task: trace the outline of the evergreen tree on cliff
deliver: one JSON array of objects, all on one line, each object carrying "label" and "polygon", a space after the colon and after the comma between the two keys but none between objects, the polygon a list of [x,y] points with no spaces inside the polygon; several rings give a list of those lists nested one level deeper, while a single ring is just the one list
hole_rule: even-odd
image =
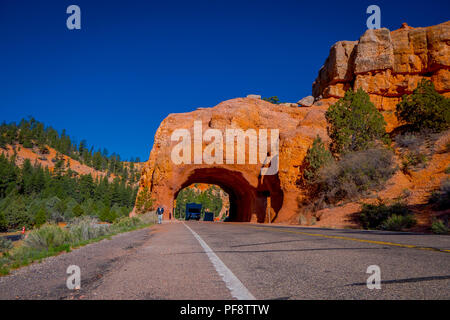
[{"label": "evergreen tree on cliff", "polygon": [[329,125],[328,129],[329,135],[332,140],[331,151],[337,154],[343,154],[348,152],[365,150],[371,147],[375,141],[385,139],[386,135],[385,127],[386,123],[382,115],[370,100],[369,96],[363,89],[359,89],[355,92],[352,90],[348,90],[343,98],[339,99],[335,104],[331,106],[326,113],[326,118]]},{"label": "evergreen tree on cliff", "polygon": [[423,79],[421,81],[411,95],[404,95],[401,102],[397,105],[396,112],[397,117],[415,130],[420,130],[423,128],[431,129],[438,132],[449,128],[450,124],[450,99],[440,95],[436,90],[432,81]]}]

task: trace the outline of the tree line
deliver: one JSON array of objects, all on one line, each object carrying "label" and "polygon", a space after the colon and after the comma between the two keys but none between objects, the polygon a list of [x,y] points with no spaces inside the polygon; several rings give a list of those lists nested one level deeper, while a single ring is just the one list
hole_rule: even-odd
[{"label": "tree line", "polygon": [[[116,154],[109,155],[106,149],[94,151],[94,147],[89,147],[84,139],[76,144],[64,130],[60,133],[53,128],[33,119],[21,119],[20,124],[3,122],[0,126],[0,148],[7,149],[8,145],[12,146],[15,154],[10,157],[4,154],[0,154],[0,231],[18,230],[24,227],[29,228],[41,225],[46,222],[66,222],[78,217],[86,215],[97,217],[102,221],[112,222],[123,216],[127,216],[134,206],[138,190],[137,182],[140,178],[140,173],[134,162],[140,162],[139,158],[125,162]],[[38,154],[42,161],[49,153],[49,146],[58,152],[53,160],[54,168],[43,167],[37,160],[34,164],[27,158],[19,167],[17,159],[17,148],[29,148]],[[95,178],[90,174],[83,175],[72,170],[69,162],[63,155],[102,172]]]},{"label": "tree line", "polygon": [[85,139],[76,144],[64,130],[60,133],[50,126],[46,126],[32,117],[29,119],[23,119],[17,124],[14,122],[8,124],[4,122],[0,125],[0,148],[6,149],[7,145],[14,145],[19,144],[26,148],[36,148],[39,153],[44,157],[49,153],[48,146],[63,154],[88,166],[100,171],[106,172],[108,176],[112,174],[119,176],[130,183],[135,183],[139,181],[140,177],[140,173],[136,168],[134,162],[140,162],[140,157],[133,158],[128,162],[124,162],[119,155],[114,153],[109,155],[107,148],[94,150],[93,146],[89,147]]},{"label": "tree line", "polygon": [[94,178],[90,174],[80,175],[65,166],[64,161],[62,157],[58,160],[53,171],[43,167],[38,163],[32,164],[30,160],[26,159],[21,167],[16,165],[15,155],[9,158],[2,154],[0,158],[0,231],[15,230],[25,227],[29,228],[33,226],[40,225],[48,221],[57,222],[67,221],[76,217],[87,215],[99,217],[103,221],[113,222],[118,217],[127,215],[133,208],[137,192],[137,186],[127,184],[124,180],[117,177],[110,183],[107,176]]}]

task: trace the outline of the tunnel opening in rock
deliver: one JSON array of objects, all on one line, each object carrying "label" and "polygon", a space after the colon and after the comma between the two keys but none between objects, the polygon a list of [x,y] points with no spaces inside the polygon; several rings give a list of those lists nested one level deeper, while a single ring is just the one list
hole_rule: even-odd
[{"label": "tunnel opening in rock", "polygon": [[212,213],[215,221],[223,221],[228,217],[230,208],[229,194],[219,186],[214,184],[200,183],[194,183],[180,190],[175,198],[174,209],[174,217],[177,219],[182,220],[186,219],[186,204],[194,203],[202,205],[201,212],[201,219],[205,219],[205,212],[208,211]]},{"label": "tunnel opening in rock", "polygon": [[176,200],[181,190],[195,184],[204,184],[215,185],[221,188],[224,192],[228,194],[229,204],[228,221],[241,222],[266,222],[273,221],[282,207],[283,201],[283,192],[281,189],[279,179],[277,175],[271,176],[260,176],[257,185],[253,186],[240,172],[221,168],[210,167],[206,168],[194,169],[188,176],[184,183],[181,184],[174,195],[174,200]]}]

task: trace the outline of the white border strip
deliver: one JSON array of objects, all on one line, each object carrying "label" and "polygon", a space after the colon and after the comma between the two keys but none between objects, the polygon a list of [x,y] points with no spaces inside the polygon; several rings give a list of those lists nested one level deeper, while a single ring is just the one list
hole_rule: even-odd
[{"label": "white border strip", "polygon": [[183,222],[187,229],[189,229],[194,236],[198,241],[203,248],[208,257],[214,266],[217,272],[222,278],[230,292],[233,297],[239,300],[257,300],[242,283],[233,273],[212,250],[201,237],[188,226]]}]

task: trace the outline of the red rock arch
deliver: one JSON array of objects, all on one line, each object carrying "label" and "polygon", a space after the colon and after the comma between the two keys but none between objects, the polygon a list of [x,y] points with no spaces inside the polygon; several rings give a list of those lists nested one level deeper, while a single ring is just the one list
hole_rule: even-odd
[{"label": "red rock arch", "polygon": [[272,213],[271,220],[275,219],[283,204],[283,193],[277,176],[273,176],[262,178],[256,187],[250,184],[246,179],[241,172],[218,167],[207,167],[203,168],[196,168],[187,172],[185,181],[179,185],[178,190],[174,193],[173,198],[175,199],[180,191],[186,187],[195,183],[204,183],[217,185],[229,194],[230,208],[230,217],[231,221],[248,222],[252,221],[265,222],[268,220],[267,211],[267,199],[270,197]]},{"label": "red rock arch", "polygon": [[[193,183],[207,183],[219,185],[230,195],[230,212],[234,221],[269,222],[268,200],[270,196],[270,221],[275,222],[297,221],[298,198],[303,196],[302,186],[298,182],[304,157],[314,138],[318,135],[327,142],[325,113],[327,105],[299,108],[282,105],[276,105],[259,99],[249,98],[238,98],[223,102],[212,108],[201,108],[189,113],[171,114],[162,122],[156,133],[153,147],[148,161],[143,168],[140,183],[140,192],[145,189],[149,191],[156,204],[165,207],[164,219],[168,219],[173,210],[174,200],[181,189]],[[193,135],[194,121],[201,121],[203,130],[217,129],[224,133],[228,128],[239,128],[243,130],[279,129],[279,169],[277,174],[261,176],[262,163],[254,164],[224,164],[203,164],[183,164],[175,164],[170,154],[177,143],[171,140],[172,133],[178,129],[186,129]]]}]

